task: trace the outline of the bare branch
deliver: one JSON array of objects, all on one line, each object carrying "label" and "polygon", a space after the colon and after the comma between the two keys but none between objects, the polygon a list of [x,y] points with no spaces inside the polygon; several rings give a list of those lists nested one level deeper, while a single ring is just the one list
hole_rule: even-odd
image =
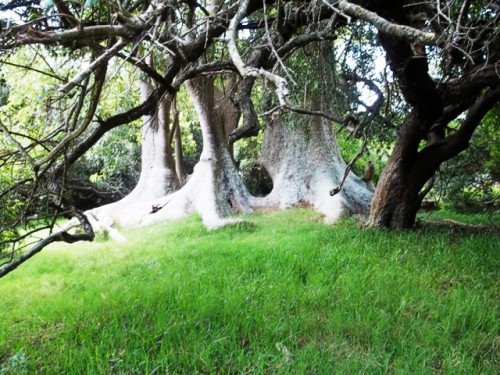
[{"label": "bare branch", "polygon": [[14,138],[12,136],[9,131],[0,120],[0,130],[4,133],[6,137],[17,149],[23,157],[31,166],[34,172],[35,170],[36,172],[37,168],[34,159],[28,154],[23,146]]},{"label": "bare branch", "polygon": [[258,69],[251,67],[247,67],[243,61],[237,47],[237,36],[238,26],[244,16],[245,16],[250,0],[242,0],[240,7],[237,13],[231,20],[228,30],[229,37],[226,42],[230,56],[239,73],[243,78],[248,77],[256,77],[260,76],[273,82],[276,88],[276,93],[281,106],[288,106],[288,97],[289,93],[287,81],[283,78],[262,68]]},{"label": "bare branch", "polygon": [[76,75],[72,80],[58,90],[64,93],[68,93],[72,89],[78,85],[101,65],[105,64],[122,49],[130,42],[124,39],[122,39],[116,43],[102,54],[96,59],[86,68]]},{"label": "bare branch", "polygon": [[65,31],[55,32],[45,32],[28,29],[27,33],[18,35],[18,39],[21,44],[38,44],[51,45],[72,43],[76,40],[89,39],[104,40],[114,36],[118,36],[127,39],[132,37],[137,34],[137,30],[125,25],[100,25],[98,26],[90,26],[83,28],[77,28]]},{"label": "bare branch", "polygon": [[371,23],[381,31],[387,34],[396,36],[407,40],[411,42],[418,42],[426,44],[433,43],[435,42],[437,38],[435,33],[424,32],[408,26],[395,24],[388,21],[374,12],[372,12],[358,5],[356,5],[345,0],[339,0],[338,5],[339,9],[347,14]]},{"label": "bare branch", "polygon": [[457,28],[456,26],[457,33],[460,33],[460,30],[462,26],[462,20],[466,18],[467,16],[470,5],[470,0],[465,0],[462,5],[459,16],[457,22]]},{"label": "bare branch", "polygon": [[35,165],[39,167],[51,161],[57,155],[71,142],[81,135],[88,127],[92,120],[95,113],[104,83],[106,77],[107,65],[100,64],[96,69],[96,74],[95,83],[92,92],[91,104],[84,119],[83,120],[81,125],[73,131],[68,133],[59,144],[58,144],[45,156],[37,161]]},{"label": "bare branch", "polygon": [[5,276],[45,248],[45,247],[54,242],[61,242],[72,243],[80,241],[93,241],[95,235],[91,225],[84,213],[76,212],[73,214],[78,218],[80,225],[84,231],[84,233],[72,235],[65,231],[61,231],[50,235],[44,239],[40,241],[26,252],[14,260],[0,268],[0,278]]},{"label": "bare branch", "polygon": [[471,138],[474,132],[481,122],[484,117],[493,106],[497,104],[500,99],[500,87],[488,89],[481,97],[480,96],[470,108],[465,118],[456,132],[438,142],[432,143],[420,151],[419,156],[419,162],[414,168],[426,168],[435,164],[439,164],[455,156],[468,147]]},{"label": "bare branch", "polygon": [[351,160],[346,167],[342,178],[337,186],[329,192],[330,196],[333,196],[337,194],[341,191],[344,184],[351,170],[354,165],[362,156],[366,150],[367,144],[367,139],[366,134],[363,133],[363,142],[361,147],[358,152]]},{"label": "bare branch", "polygon": [[3,64],[28,70],[36,72],[58,80],[61,81],[65,82],[65,79],[54,74],[37,69],[30,66],[22,65],[3,60],[0,60],[0,64]]},{"label": "bare branch", "polygon": [[204,75],[222,73],[233,72],[237,72],[236,68],[232,61],[214,61],[216,62],[211,62],[186,68],[177,78],[173,84],[173,89],[174,91],[178,90],[183,83],[188,80],[200,75]]}]

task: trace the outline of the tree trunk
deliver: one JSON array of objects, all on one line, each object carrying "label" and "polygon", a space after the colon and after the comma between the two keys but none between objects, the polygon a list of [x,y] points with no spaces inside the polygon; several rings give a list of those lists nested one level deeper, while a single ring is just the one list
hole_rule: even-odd
[{"label": "tree trunk", "polygon": [[379,180],[371,205],[369,225],[375,227],[383,227],[391,229],[408,229],[414,226],[417,213],[425,194],[421,194],[421,190],[428,181],[432,178],[439,167],[440,163],[437,159],[432,163],[423,163],[421,155],[418,151],[421,130],[425,125],[426,120],[412,113],[401,127],[400,133],[390,158]]},{"label": "tree trunk", "polygon": [[419,196],[419,191],[422,187],[411,182],[413,179],[406,173],[402,165],[400,157],[391,157],[379,181],[371,206],[369,225],[376,227],[383,227],[391,229],[407,229],[413,227],[419,207],[423,198]]},{"label": "tree trunk", "polygon": [[[423,196],[419,193],[425,183],[433,176],[441,163],[436,160],[431,163],[421,163],[419,151],[420,142],[435,137],[436,133],[431,129],[443,112],[443,102],[435,82],[430,75],[428,61],[424,49],[420,46],[381,32],[379,35],[381,43],[387,55],[387,59],[395,76],[402,94],[406,101],[413,108],[401,127],[392,153],[379,181],[371,207],[369,226],[379,226],[391,229],[406,229],[413,227]],[[436,130],[442,129],[443,133],[438,138],[444,137],[444,129],[436,126]]]},{"label": "tree trunk", "polygon": [[310,117],[307,125],[299,125],[295,127],[278,121],[269,123],[266,128],[261,157],[262,163],[272,177],[273,183],[273,191],[259,202],[259,206],[269,206],[283,209],[295,206],[310,206],[325,215],[325,221],[334,222],[347,215],[358,213],[367,213],[373,193],[370,185],[350,172],[342,189],[338,194],[331,196],[330,191],[338,185],[344,173],[346,166],[340,155],[335,137],[329,124],[320,117]]},{"label": "tree trunk", "polygon": [[182,148],[182,142],[181,131],[179,121],[179,114],[176,103],[176,98],[173,99],[172,106],[172,123],[173,121],[172,130],[174,132],[175,150],[175,168],[177,176],[180,186],[182,186],[186,183],[187,179],[187,173],[185,167]]},{"label": "tree trunk", "polygon": [[[170,114],[171,100],[168,98],[164,98],[160,102],[156,116],[145,116],[142,132],[142,146],[141,171],[140,178],[137,185],[130,195],[130,199],[149,200],[164,196],[178,189],[179,183],[175,172],[175,162],[173,156],[173,151],[170,139]],[[153,89],[151,84],[141,81],[141,99],[145,101]]]},{"label": "tree trunk", "polygon": [[[141,160],[141,171],[139,180],[132,192],[121,200],[117,202],[97,208],[88,212],[90,218],[94,227],[104,226],[110,228],[117,224],[121,226],[135,226],[139,224],[143,216],[153,210],[151,202],[173,192],[179,188],[179,181],[175,172],[175,163],[169,135],[170,110],[171,100],[165,97],[160,103],[154,115],[144,116],[142,129]],[[141,100],[146,100],[153,88],[151,83],[140,80]]]},{"label": "tree trunk", "polygon": [[162,208],[157,212],[146,216],[142,223],[147,224],[164,220],[178,218],[192,212],[198,212],[207,228],[213,229],[242,221],[238,220],[225,219],[229,215],[235,213],[251,213],[250,197],[233,162],[227,147],[227,142],[223,135],[223,129],[231,125],[227,121],[237,121],[237,117],[230,111],[220,99],[215,102],[216,95],[212,78],[197,78],[189,81],[186,85],[198,115],[202,132],[203,142],[203,148],[200,159],[186,185],[179,191],[158,201],[157,205]]}]

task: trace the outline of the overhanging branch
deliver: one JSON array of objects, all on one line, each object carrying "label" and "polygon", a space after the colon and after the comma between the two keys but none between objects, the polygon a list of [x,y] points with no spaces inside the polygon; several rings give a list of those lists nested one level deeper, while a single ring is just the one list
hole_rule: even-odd
[{"label": "overhanging branch", "polygon": [[377,14],[357,5],[345,0],[340,0],[338,3],[338,7],[342,12],[370,23],[374,25],[378,30],[387,34],[399,37],[407,40],[411,42],[419,42],[425,44],[434,43],[437,39],[436,34],[422,31],[411,27],[392,23]]},{"label": "overhanging branch", "polygon": [[474,132],[490,109],[500,101],[500,87],[487,90],[470,108],[465,118],[456,132],[441,141],[431,144],[420,152],[419,161],[415,168],[425,168],[436,163],[441,163],[452,158],[468,147],[471,138]]},{"label": "overhanging branch", "polygon": [[106,63],[122,49],[127,45],[129,41],[125,39],[121,39],[110,48],[103,53],[91,63],[88,67],[84,69],[79,73],[70,81],[58,90],[64,93],[67,93],[82,82],[83,80],[95,71],[99,67]]},{"label": "overhanging branch", "polygon": [[137,30],[125,25],[100,25],[96,26],[90,26],[82,28],[75,28],[70,30],[57,32],[47,32],[37,31],[29,28],[26,33],[17,35],[17,37],[20,44],[37,44],[52,45],[72,43],[76,40],[88,39],[103,40],[109,39],[111,37],[120,37],[128,39],[137,34]]},{"label": "overhanging branch", "polygon": [[47,163],[52,162],[55,157],[71,142],[79,137],[89,126],[95,114],[105,81],[107,69],[107,64],[101,64],[96,67],[95,81],[91,97],[91,103],[84,119],[83,120],[81,125],[73,131],[69,133],[45,156],[37,161],[35,164],[37,168]]},{"label": "overhanging branch", "polygon": [[0,279],[14,270],[26,261],[44,249],[45,247],[54,242],[59,242],[74,243],[80,241],[93,241],[95,235],[92,227],[86,216],[82,213],[76,211],[74,214],[78,219],[80,223],[80,227],[84,230],[84,233],[78,234],[71,234],[65,231],[61,231],[50,235],[37,243],[26,252],[14,260],[0,268]]}]

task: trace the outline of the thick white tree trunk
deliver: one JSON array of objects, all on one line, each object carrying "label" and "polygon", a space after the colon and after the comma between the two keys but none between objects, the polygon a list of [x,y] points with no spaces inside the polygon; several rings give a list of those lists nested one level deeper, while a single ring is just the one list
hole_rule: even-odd
[{"label": "thick white tree trunk", "polygon": [[268,124],[265,131],[264,141],[262,146],[261,161],[273,179],[273,189],[269,195],[259,200],[258,205],[262,207],[274,207],[278,209],[283,209],[296,206],[306,206],[311,207],[323,214],[326,222],[334,222],[345,216],[357,213],[367,213],[374,190],[360,178],[350,172],[342,189],[338,194],[331,196],[330,191],[337,187],[344,173],[346,165],[341,157],[335,137],[329,124],[320,117],[310,117],[309,124],[293,127],[278,120]]},{"label": "thick white tree trunk", "polygon": [[[175,171],[175,163],[173,157],[173,151],[169,141],[170,103],[169,99],[162,99],[160,103],[156,116],[145,116],[143,121],[141,149],[141,172],[139,180],[135,188],[125,199],[129,201],[143,200],[151,200],[168,194],[178,189],[179,183]],[[141,97],[144,101],[153,89],[150,83],[141,82]]]},{"label": "thick white tree trunk", "polygon": [[[141,151],[141,171],[139,180],[133,191],[121,200],[86,212],[95,228],[103,227],[109,232],[115,225],[122,226],[138,226],[144,215],[154,211],[154,201],[177,190],[180,186],[175,170],[175,163],[169,135],[169,115],[171,103],[169,99],[162,99],[155,115],[143,117]],[[153,88],[149,82],[140,81],[141,100],[146,100]]]},{"label": "thick white tree trunk", "polygon": [[216,104],[215,97],[215,90],[212,78],[198,78],[187,83],[187,88],[199,118],[203,141],[203,148],[200,159],[186,185],[180,190],[157,201],[157,205],[161,208],[157,213],[145,216],[141,223],[145,225],[164,220],[178,218],[192,212],[199,213],[206,227],[212,229],[239,222],[242,220],[226,219],[228,215],[236,213],[251,213],[250,197],[233,162],[224,137],[224,129],[232,127],[230,123],[238,120],[235,108],[231,109],[228,103],[218,96]]},{"label": "thick white tree trunk", "polygon": [[185,168],[182,147],[182,141],[180,125],[179,120],[179,113],[177,109],[176,98],[172,102],[172,109],[171,113],[172,117],[172,132],[174,132],[174,137],[175,147],[174,145],[175,153],[175,169],[180,186],[182,186],[186,183],[188,175]]},{"label": "thick white tree trunk", "polygon": [[334,222],[342,217],[356,213],[367,213],[373,193],[372,187],[353,174],[349,174],[340,193],[331,196],[330,191],[338,186],[346,166],[339,153],[338,146],[329,124],[319,117],[311,117],[308,126],[292,127],[279,120],[268,124],[262,147],[262,163],[273,178],[273,191],[265,198],[255,198],[250,196],[235,166],[227,146],[227,130],[236,127],[239,114],[231,102],[215,89],[212,78],[204,77],[189,81],[186,85],[199,119],[203,138],[203,149],[200,159],[186,183],[181,189],[174,192],[178,184],[172,152],[168,143],[168,128],[163,129],[162,124],[168,124],[166,117],[146,118],[143,136],[143,153],[141,179],[132,193],[121,201],[89,212],[89,219],[95,220],[94,225],[103,226],[110,232],[115,223],[121,226],[132,226],[147,225],[157,222],[179,218],[193,212],[199,213],[206,227],[210,229],[241,222],[237,219],[228,219],[229,214],[250,213],[253,209],[266,208],[284,209],[296,206],[312,207],[323,214],[327,222]]}]

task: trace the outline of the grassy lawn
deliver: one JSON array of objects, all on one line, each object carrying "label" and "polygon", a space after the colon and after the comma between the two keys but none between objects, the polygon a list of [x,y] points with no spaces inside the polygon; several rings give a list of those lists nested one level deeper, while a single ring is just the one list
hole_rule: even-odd
[{"label": "grassy lawn", "polygon": [[316,213],[306,210],[292,210],[285,212],[252,215],[253,224],[207,232],[198,217],[125,232],[131,243],[122,245],[107,241],[50,247],[0,282],[0,374],[195,374],[200,373],[275,374],[385,374],[497,374],[500,370],[500,234],[488,229],[424,224],[414,232],[389,233],[379,230],[360,230],[352,218],[332,227],[322,224]]}]

